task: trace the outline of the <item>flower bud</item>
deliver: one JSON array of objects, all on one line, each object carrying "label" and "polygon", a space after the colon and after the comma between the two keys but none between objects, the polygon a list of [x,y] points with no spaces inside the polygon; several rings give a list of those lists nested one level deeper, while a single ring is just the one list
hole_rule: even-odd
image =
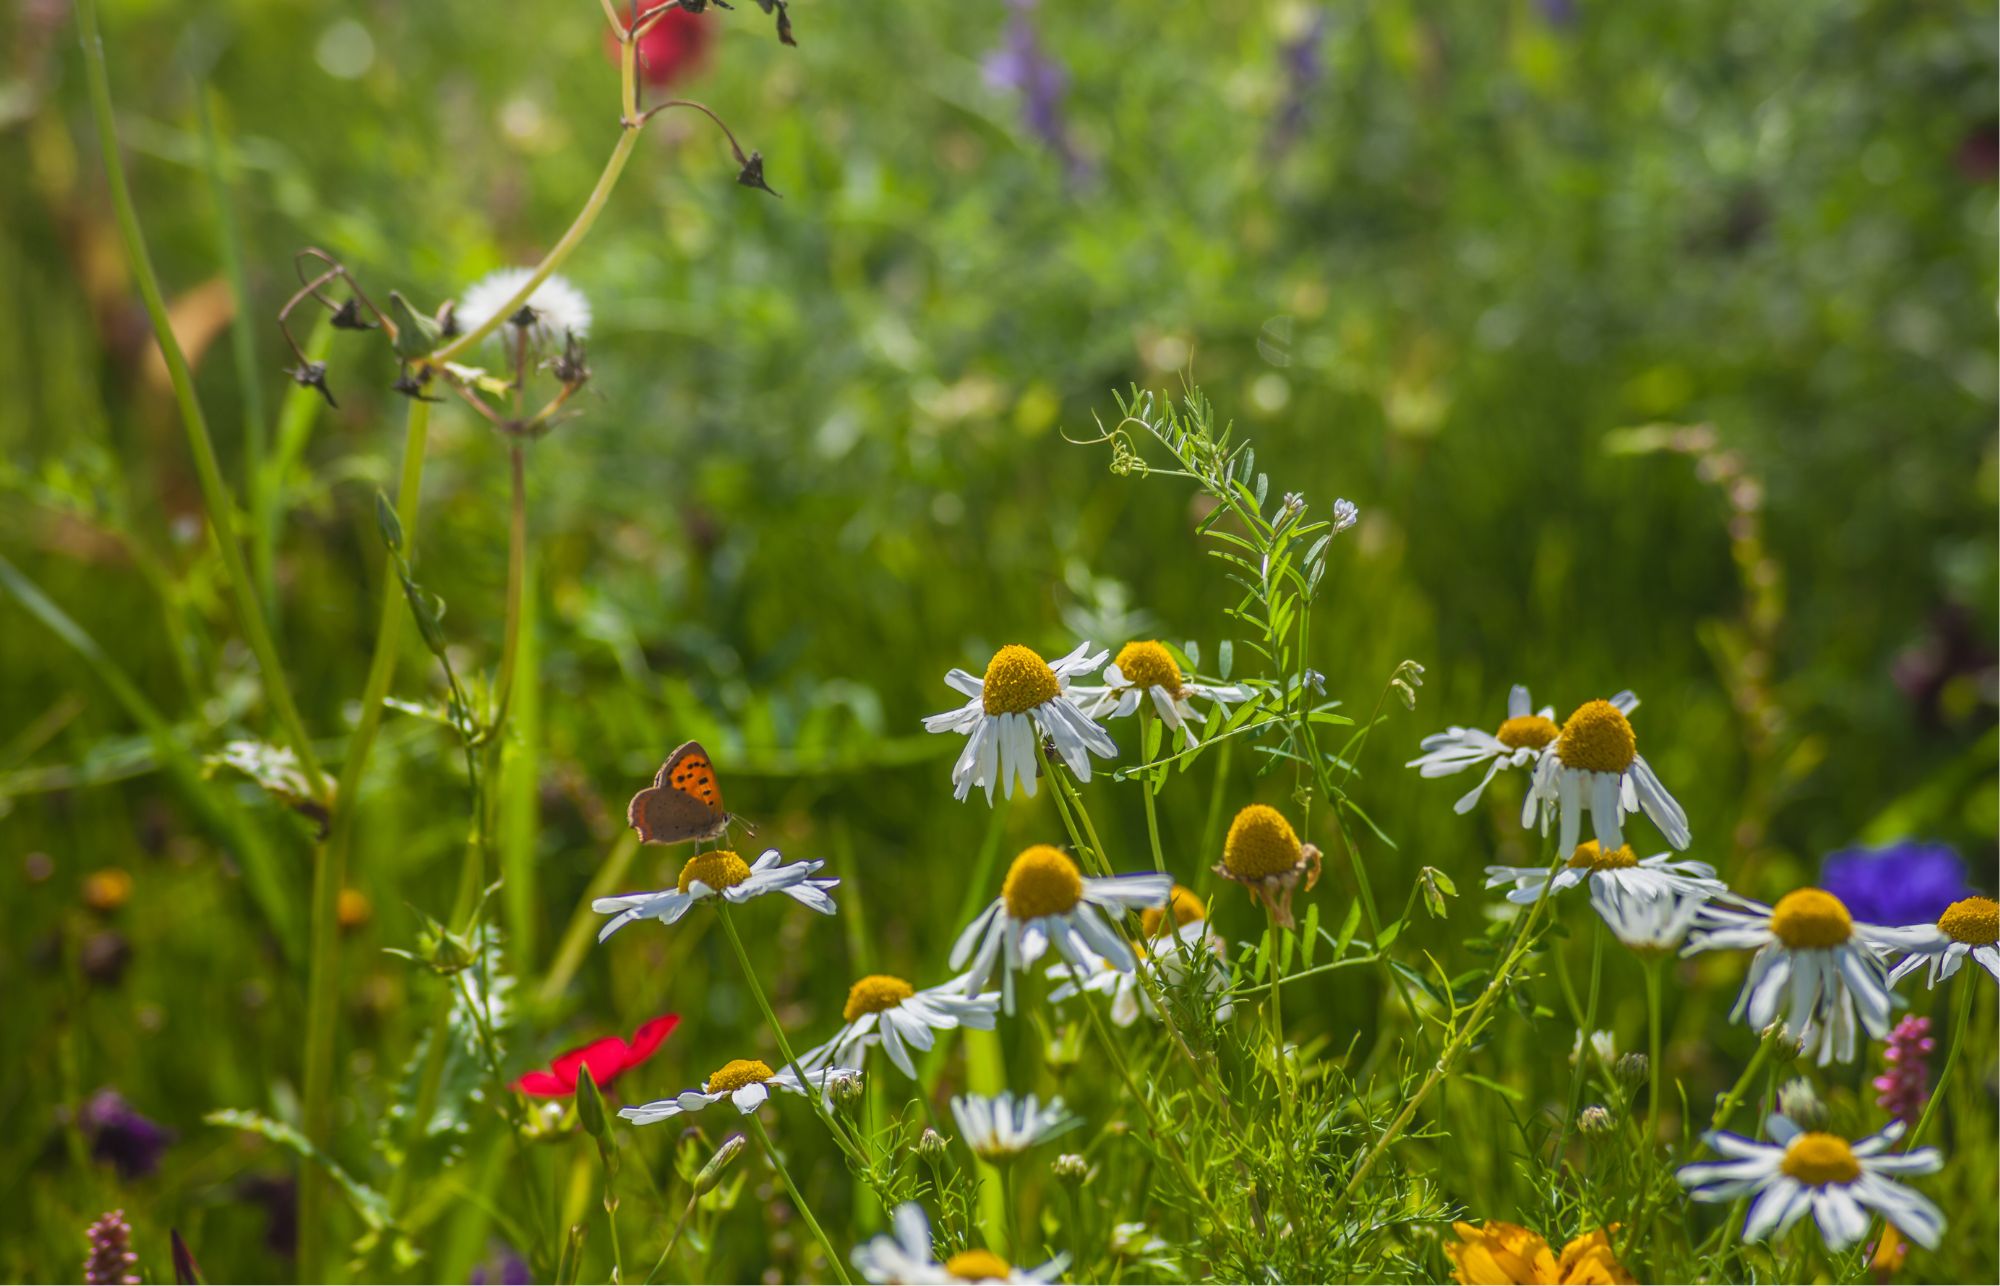
[{"label": "flower bud", "polygon": [[1810,1082],[1804,1078],[1795,1078],[1780,1087],[1777,1098],[1779,1112],[1807,1131],[1822,1131],[1828,1125],[1830,1114],[1826,1105],[1819,1097]]},{"label": "flower bud", "polygon": [[1637,1086],[1646,1080],[1649,1070],[1649,1059],[1647,1054],[1635,1051],[1627,1053],[1619,1057],[1613,1067],[1614,1074],[1621,1083],[1630,1086]]},{"label": "flower bud", "polygon": [[1578,1118],[1577,1127],[1578,1131],[1587,1136],[1601,1135],[1609,1132],[1613,1127],[1613,1119],[1609,1110],[1601,1105],[1592,1105],[1583,1109]]},{"label": "flower bud", "polygon": [[589,1068],[586,1064],[578,1069],[575,1098],[579,1122],[586,1133],[603,1145],[609,1141],[609,1130],[603,1097]]},{"label": "flower bud", "polygon": [[947,1154],[946,1140],[935,1129],[927,1127],[923,1131],[915,1146],[916,1151],[923,1160],[932,1165],[942,1164]]},{"label": "flower bud", "polygon": [[726,1138],[694,1178],[693,1187],[695,1196],[704,1195],[713,1190],[720,1182],[724,1172],[746,1146],[746,1137],[740,1133]]},{"label": "flower bud", "polygon": [[864,1095],[862,1077],[856,1072],[842,1071],[828,1078],[826,1087],[828,1096],[836,1107],[846,1110],[851,1110],[860,1103]]},{"label": "flower bud", "polygon": [[1051,1170],[1055,1178],[1067,1186],[1080,1187],[1088,1180],[1090,1173],[1089,1163],[1082,1155],[1073,1153],[1064,1153],[1055,1158],[1051,1165]]}]

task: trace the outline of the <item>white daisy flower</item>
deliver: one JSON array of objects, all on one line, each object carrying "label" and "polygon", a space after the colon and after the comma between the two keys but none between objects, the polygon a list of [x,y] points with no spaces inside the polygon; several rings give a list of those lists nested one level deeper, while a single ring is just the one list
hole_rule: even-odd
[{"label": "white daisy flower", "polygon": [[1509,902],[1530,906],[1540,899],[1544,883],[1552,885],[1551,896],[1587,883],[1592,905],[1609,925],[1616,922],[1622,907],[1634,901],[1673,900],[1692,897],[1699,901],[1729,893],[1726,885],[1716,879],[1714,867],[1698,861],[1676,860],[1664,852],[1641,860],[1628,844],[1607,852],[1595,839],[1578,844],[1567,863],[1551,879],[1547,867],[1487,866],[1487,889],[1512,883],[1515,887],[1505,895]]},{"label": "white daisy flower", "polygon": [[[538,348],[558,348],[570,334],[579,340],[587,338],[593,316],[587,297],[565,278],[553,274],[537,286],[526,303],[534,318],[528,329],[529,344]],[[509,302],[534,273],[529,268],[502,268],[486,275],[466,291],[456,306],[457,321],[462,333],[478,330]],[[515,322],[518,305],[490,335],[510,348],[519,340],[521,332]]]},{"label": "white daisy flower", "polygon": [[674,1097],[620,1109],[619,1116],[640,1125],[652,1124],[686,1113],[699,1112],[726,1100],[743,1115],[752,1114],[767,1101],[772,1088],[803,1095],[812,1090],[826,1099],[833,1083],[846,1077],[859,1078],[862,1073],[852,1068],[826,1067],[801,1073],[789,1067],[775,1072],[762,1060],[740,1059],[728,1062],[711,1075],[700,1090],[688,1090]]},{"label": "white daisy flower", "polygon": [[1698,895],[1678,898],[1625,898],[1596,907],[1608,927],[1624,945],[1643,956],[1669,954],[1680,950],[1706,899]]},{"label": "white daisy flower", "polygon": [[817,912],[830,915],[837,909],[828,891],[840,882],[834,878],[809,878],[825,864],[823,858],[781,865],[781,855],[777,849],[766,850],[754,864],[747,864],[730,849],[698,853],[683,866],[675,889],[595,898],[591,909],[614,917],[599,931],[600,942],[635,919],[654,918],[669,926],[677,922],[693,905],[718,896],[735,905],[767,893],[782,892]]},{"label": "white daisy flower", "polygon": [[1627,717],[1639,702],[1629,690],[1606,700],[1592,700],[1577,708],[1563,724],[1557,739],[1538,761],[1523,811],[1523,826],[1535,827],[1538,811],[1542,834],[1547,834],[1551,819],[1560,816],[1559,852],[1573,852],[1579,840],[1583,813],[1590,812],[1596,840],[1608,851],[1623,847],[1622,817],[1642,810],[1660,829],[1672,848],[1683,851],[1691,841],[1686,815],[1636,749],[1636,736]]},{"label": "white daisy flower", "polygon": [[1081,1124],[1081,1119],[1068,1113],[1059,1095],[1042,1104],[1033,1093],[1018,1099],[1008,1090],[996,1096],[966,1095],[952,1098],[951,1108],[961,1136],[970,1150],[981,1159],[993,1163],[1010,1162],[1031,1148],[1056,1137]]},{"label": "white daisy flower", "polygon": [[1172,936],[1149,939],[1148,948],[1135,971],[1122,971],[1101,957],[1074,971],[1066,964],[1051,965],[1045,973],[1051,981],[1061,983],[1049,993],[1050,1002],[1063,1003],[1080,991],[1110,997],[1109,1018],[1120,1028],[1130,1027],[1141,1017],[1158,1020],[1158,1010],[1140,974],[1142,970],[1165,991],[1184,986],[1190,978],[1198,977],[1215,1022],[1228,1021],[1234,1010],[1228,995],[1230,980],[1223,941],[1208,930],[1205,921],[1197,920],[1179,927]]},{"label": "white daisy flower", "polygon": [[1762,1032],[1780,1018],[1804,1048],[1818,1045],[1817,1062],[1850,1061],[1856,1056],[1856,1018],[1873,1039],[1887,1036],[1893,998],[1881,952],[1909,946],[1924,930],[1893,929],[1855,922],[1840,899],[1818,888],[1805,888],[1787,894],[1772,907],[1742,899],[1741,907],[1706,905],[1698,912],[1696,929],[1681,954],[1722,948],[1758,949],[1730,1017]]},{"label": "white daisy flower", "polygon": [[1126,644],[1103,673],[1103,686],[1078,686],[1070,689],[1086,715],[1095,720],[1133,715],[1148,697],[1166,728],[1182,733],[1188,746],[1198,744],[1196,728],[1200,723],[1189,698],[1201,698],[1223,707],[1248,700],[1255,694],[1246,686],[1201,683],[1183,674],[1169,650],[1156,641],[1137,641]]},{"label": "white daisy flower", "polygon": [[1054,1282],[1069,1264],[1066,1253],[1033,1270],[1018,1270],[990,1251],[975,1248],[957,1253],[941,1263],[935,1260],[929,1222],[920,1204],[907,1201],[893,1215],[894,1235],[881,1235],[855,1249],[852,1262],[869,1282],[934,1286],[951,1283],[987,1282],[1040,1283]]},{"label": "white daisy flower", "polygon": [[967,969],[961,981],[963,995],[978,995],[998,968],[1002,976],[1003,1005],[1007,1013],[1014,1013],[1014,976],[1018,970],[1036,963],[1052,941],[1062,958],[1087,969],[1093,956],[1101,956],[1126,972],[1136,967],[1135,957],[1112,921],[1127,909],[1166,903],[1174,883],[1169,875],[1149,873],[1100,878],[1084,877],[1071,857],[1050,845],[1033,845],[1019,854],[1008,870],[1001,896],[967,926],[954,945],[949,961],[952,970]]},{"label": "white daisy flower", "polygon": [[1854,1143],[1834,1134],[1805,1131],[1785,1116],[1773,1114],[1767,1121],[1771,1144],[1723,1132],[1709,1132],[1703,1138],[1723,1160],[1684,1166],[1677,1176],[1696,1202],[1725,1202],[1754,1194],[1741,1235],[1747,1242],[1785,1233],[1811,1212],[1829,1250],[1841,1251],[1859,1242],[1867,1232],[1872,1210],[1917,1243],[1934,1250],[1945,1227],[1944,1215],[1933,1202],[1890,1176],[1934,1173],[1943,1165],[1938,1149],[1928,1147],[1901,1154],[1889,1150],[1905,1130],[1902,1121],[1894,1122],[1878,1133]]},{"label": "white daisy flower", "polygon": [[[1608,1069],[1616,1063],[1618,1056],[1615,1034],[1609,1031],[1598,1030],[1590,1033],[1590,1045],[1593,1056],[1603,1066]],[[1581,1060],[1584,1043],[1584,1031],[1578,1029],[1569,1058],[1570,1065],[1574,1066]]]},{"label": "white daisy flower", "polygon": [[1954,976],[1968,955],[1987,969],[1996,979],[2000,979],[2000,924],[2000,904],[1989,898],[1972,896],[1953,903],[1941,915],[1934,926],[1917,926],[1923,931],[1908,948],[1909,953],[1888,976],[1892,985],[1924,964],[1928,966],[1927,988],[1935,988],[1940,981]]},{"label": "white daisy flower", "polygon": [[983,678],[955,668],[946,675],[946,683],[971,699],[961,708],[924,718],[925,730],[935,733],[958,732],[969,738],[951,773],[955,797],[963,801],[974,787],[984,787],[990,805],[996,785],[1011,799],[1016,781],[1030,798],[1037,791],[1037,734],[1047,736],[1064,762],[1082,781],[1090,778],[1090,754],[1114,759],[1119,751],[1107,732],[1081,710],[1068,692],[1070,679],[1102,667],[1106,653],[1090,654],[1087,641],[1051,665],[1032,649],[1013,643],[1000,648],[989,662]]},{"label": "white daisy flower", "polygon": [[1507,717],[1495,732],[1456,726],[1424,738],[1420,743],[1422,754],[1405,765],[1418,768],[1423,778],[1449,776],[1486,763],[1486,771],[1477,785],[1454,803],[1454,811],[1463,815],[1474,807],[1488,785],[1502,768],[1515,768],[1536,764],[1560,734],[1552,706],[1533,709],[1529,688],[1516,683],[1510,690]]},{"label": "white daisy flower", "polygon": [[845,1025],[828,1042],[802,1055],[800,1061],[807,1069],[829,1064],[860,1067],[867,1049],[879,1044],[893,1063],[910,1078],[918,1076],[909,1048],[927,1051],[933,1047],[936,1032],[964,1028],[992,1030],[995,1026],[1000,993],[969,994],[959,978],[920,992],[903,979],[888,975],[869,975],[853,983],[843,1013]]}]

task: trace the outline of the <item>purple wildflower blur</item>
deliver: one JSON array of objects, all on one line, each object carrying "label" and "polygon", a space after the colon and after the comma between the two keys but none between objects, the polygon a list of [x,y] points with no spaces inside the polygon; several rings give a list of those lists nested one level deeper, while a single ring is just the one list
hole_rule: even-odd
[{"label": "purple wildflower blur", "polygon": [[151,1174],[158,1166],[160,1156],[176,1137],[174,1132],[139,1113],[116,1090],[105,1088],[97,1091],[85,1104],[80,1115],[80,1122],[94,1159],[112,1163],[122,1179],[129,1181]]},{"label": "purple wildflower blur", "polygon": [[1955,850],[1944,844],[1903,841],[1879,848],[1851,848],[1828,855],[1822,863],[1820,887],[1841,899],[1856,920],[1889,927],[1933,923],[1951,903],[1974,894],[1967,881],[1965,862]]},{"label": "purple wildflower blur", "polygon": [[1067,176],[1074,182],[1088,177],[1090,167],[1072,143],[1063,111],[1068,82],[1067,70],[1043,48],[1034,20],[1038,0],[1008,0],[1009,18],[1002,44],[984,59],[985,81],[994,88],[1016,92],[1021,96],[1023,118],[1028,128],[1062,161]]}]

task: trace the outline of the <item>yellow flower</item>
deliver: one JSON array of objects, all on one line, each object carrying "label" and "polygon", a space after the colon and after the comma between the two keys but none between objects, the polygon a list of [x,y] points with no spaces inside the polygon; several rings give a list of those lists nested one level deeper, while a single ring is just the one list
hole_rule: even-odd
[{"label": "yellow flower", "polygon": [[1615,1258],[1607,1236],[1617,1225],[1579,1236],[1567,1244],[1558,1258],[1541,1236],[1516,1224],[1492,1221],[1479,1226],[1461,1222],[1453,1224],[1460,1241],[1445,1248],[1456,1266],[1455,1279],[1470,1286],[1507,1286],[1530,1283],[1569,1286],[1632,1286],[1634,1279]]}]

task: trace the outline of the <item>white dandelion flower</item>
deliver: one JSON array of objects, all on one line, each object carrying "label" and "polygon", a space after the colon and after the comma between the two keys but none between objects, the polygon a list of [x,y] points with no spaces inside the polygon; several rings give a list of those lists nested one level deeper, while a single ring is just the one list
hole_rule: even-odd
[{"label": "white dandelion flower", "polygon": [[1055,1282],[1069,1263],[1066,1253],[1033,1270],[1016,1269],[990,1251],[975,1248],[961,1251],[940,1262],[935,1259],[929,1222],[920,1204],[908,1201],[896,1209],[892,1221],[893,1235],[883,1234],[854,1249],[853,1264],[870,1283],[906,1286],[980,1282],[1041,1283]]},{"label": "white dandelion flower", "polygon": [[620,1109],[619,1116],[640,1126],[655,1123],[686,1113],[699,1112],[726,1100],[743,1115],[752,1114],[767,1101],[773,1088],[800,1095],[816,1091],[825,1101],[834,1083],[850,1077],[858,1079],[862,1073],[852,1068],[828,1067],[802,1072],[789,1067],[775,1072],[762,1060],[740,1059],[728,1062],[711,1075],[700,1090],[689,1090],[671,1098]]},{"label": "white dandelion flower", "polygon": [[1093,956],[1102,956],[1127,972],[1136,966],[1134,955],[1112,922],[1129,908],[1165,904],[1174,885],[1169,875],[1149,873],[1100,878],[1083,876],[1071,857],[1051,845],[1033,845],[1019,854],[1009,868],[1000,897],[970,923],[956,941],[948,962],[953,970],[965,969],[961,991],[968,996],[979,994],[997,970],[1001,973],[1003,1008],[1014,1013],[1014,974],[1035,963],[1052,942],[1062,958],[1083,968]]},{"label": "white dandelion flower", "polygon": [[1132,715],[1148,700],[1167,728],[1184,736],[1187,746],[1196,746],[1198,719],[1190,698],[1206,700],[1226,711],[1229,704],[1247,701],[1255,694],[1246,686],[1203,683],[1183,674],[1172,654],[1157,641],[1137,641],[1126,644],[1103,673],[1101,686],[1075,686],[1070,691],[1088,717],[1099,720]]},{"label": "white dandelion flower", "polygon": [[718,897],[735,905],[767,893],[782,892],[817,912],[830,915],[837,909],[828,891],[840,882],[834,878],[810,878],[825,865],[823,858],[782,865],[778,849],[766,850],[754,864],[746,864],[737,853],[725,849],[696,854],[683,867],[675,889],[595,898],[591,909],[613,917],[599,932],[600,943],[634,919],[653,918],[668,926],[674,924],[696,903]]},{"label": "white dandelion flower", "polygon": [[1469,813],[1500,769],[1535,765],[1560,734],[1552,705],[1534,710],[1529,689],[1517,683],[1510,689],[1507,717],[1494,732],[1456,726],[1424,738],[1420,743],[1422,754],[1405,765],[1419,769],[1421,777],[1432,778],[1452,775],[1486,764],[1486,770],[1477,785],[1453,804],[1455,813]]},{"label": "white dandelion flower", "polygon": [[982,678],[956,668],[946,675],[947,684],[970,699],[963,707],[924,718],[925,730],[935,733],[959,732],[969,738],[951,773],[955,798],[963,800],[974,787],[984,787],[990,805],[996,785],[1011,799],[1016,781],[1030,798],[1036,791],[1038,733],[1052,741],[1056,752],[1080,780],[1090,779],[1090,755],[1114,759],[1119,751],[1107,732],[1081,710],[1068,691],[1070,679],[1102,667],[1106,653],[1090,654],[1087,641],[1051,665],[1029,647],[1006,644],[993,655]]},{"label": "white dandelion flower", "polygon": [[954,1097],[950,1107],[964,1143],[977,1157],[990,1163],[1008,1163],[1033,1147],[1053,1139],[1081,1124],[1081,1119],[1068,1113],[1059,1095],[1044,1104],[1032,1093],[1018,1099],[1008,1090],[994,1096],[971,1094]]},{"label": "white dandelion flower", "polygon": [[1750,1242],[1786,1233],[1810,1212],[1829,1250],[1843,1251],[1866,1236],[1872,1210],[1920,1245],[1934,1250],[1946,1225],[1942,1211],[1930,1200],[1893,1177],[1933,1173],[1942,1167],[1941,1155],[1932,1147],[1898,1154],[1889,1150],[1905,1130],[1901,1121],[1853,1144],[1838,1135],[1804,1130],[1783,1115],[1771,1115],[1767,1122],[1770,1144],[1723,1132],[1706,1133],[1705,1141],[1723,1160],[1683,1166],[1676,1175],[1694,1201],[1726,1202],[1753,1196],[1741,1235]]},{"label": "white dandelion flower", "polygon": [[1622,817],[1643,810],[1675,850],[1685,850],[1692,839],[1685,814],[1637,750],[1636,736],[1627,717],[1639,702],[1628,690],[1608,700],[1592,700],[1577,708],[1563,724],[1555,743],[1539,757],[1523,811],[1523,826],[1534,827],[1539,817],[1541,832],[1546,835],[1551,821],[1560,818],[1559,852],[1573,852],[1578,844],[1583,813],[1590,813],[1596,840],[1608,851],[1623,847]]},{"label": "white dandelion flower", "polygon": [[[535,288],[525,304],[533,318],[527,332],[530,344],[539,349],[559,347],[569,335],[579,340],[587,338],[593,317],[588,298],[564,277],[552,274]],[[533,274],[531,268],[503,268],[490,273],[467,289],[455,308],[458,325],[464,333],[484,327],[508,303]],[[521,333],[516,321],[518,307],[510,311],[490,336],[511,348]]]},{"label": "white dandelion flower", "polygon": [[1592,905],[1608,925],[1617,923],[1626,905],[1635,901],[1675,900],[1692,897],[1699,901],[1729,893],[1726,885],[1715,878],[1715,868],[1703,862],[1675,859],[1665,852],[1640,860],[1628,844],[1607,852],[1595,839],[1579,844],[1567,862],[1551,878],[1547,867],[1487,866],[1487,889],[1513,884],[1506,900],[1528,906],[1540,899],[1544,884],[1552,885],[1550,896],[1587,883]]},{"label": "white dandelion flower", "polygon": [[1001,997],[998,992],[969,995],[961,978],[920,991],[901,978],[889,975],[867,975],[851,986],[843,1012],[844,1026],[826,1043],[800,1056],[802,1064],[809,1069],[827,1064],[861,1067],[867,1049],[878,1044],[903,1074],[915,1078],[918,1074],[909,1049],[929,1051],[935,1043],[935,1033],[962,1028],[993,1030]]},{"label": "white dandelion flower", "polygon": [[1928,965],[1927,988],[1935,988],[1939,982],[1953,976],[1968,957],[1985,967],[1996,979],[2000,979],[2000,922],[2000,904],[1989,898],[1972,896],[1953,903],[1939,917],[1934,926],[1916,926],[1908,953],[1888,976],[1892,985],[1922,966]]},{"label": "white dandelion flower", "polygon": [[1855,922],[1841,900],[1820,889],[1806,888],[1787,894],[1772,907],[1744,900],[1740,907],[1708,905],[1699,910],[1696,929],[1681,954],[1687,955],[1720,948],[1757,949],[1730,1018],[1761,1032],[1780,1019],[1804,1049],[1817,1046],[1817,1062],[1850,1061],[1857,1055],[1856,1022],[1876,1040],[1887,1035],[1893,999],[1882,952],[1908,946],[1923,930],[1892,929]]}]

